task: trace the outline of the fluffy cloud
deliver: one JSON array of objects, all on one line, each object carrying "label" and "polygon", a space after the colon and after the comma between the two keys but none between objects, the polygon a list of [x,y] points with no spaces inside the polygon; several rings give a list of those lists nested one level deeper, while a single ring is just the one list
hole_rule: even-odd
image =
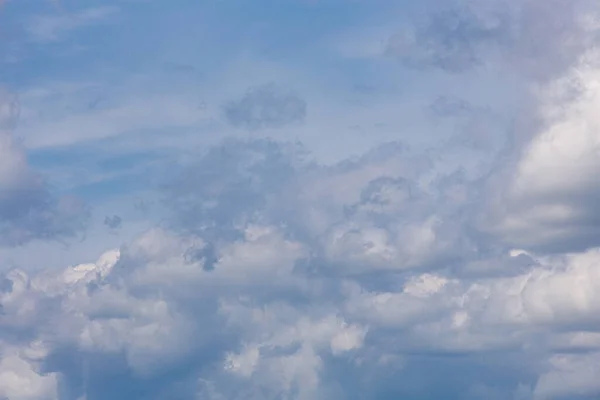
[{"label": "fluffy cloud", "polygon": [[[200,261],[188,258],[190,249],[202,248],[204,242],[154,229],[118,251],[107,252],[97,263],[68,268],[60,273],[51,270],[31,277],[21,271],[9,272],[1,300],[3,361],[0,365],[0,388],[8,399],[59,398],[57,388],[66,385],[72,396],[125,398],[143,392],[147,398],[161,398],[166,392],[201,398],[347,398],[355,394],[374,396],[380,389],[389,394],[417,395],[420,389],[407,381],[415,371],[424,371],[431,359],[462,353],[465,372],[477,366],[484,354],[486,369],[501,371],[507,362],[521,365],[503,378],[505,393],[539,399],[595,395],[598,389],[592,375],[585,375],[598,350],[596,280],[599,252],[595,250],[568,256],[541,257],[526,272],[503,278],[456,279],[446,272],[417,272],[406,280],[389,273],[387,286],[361,276],[341,279],[301,268],[297,262],[305,257],[306,245],[283,237],[276,227],[247,226],[244,239],[221,247],[213,270],[206,270]],[[441,379],[453,388],[452,396],[462,397],[488,391],[486,376],[449,375],[452,364],[444,363],[434,369],[429,384]],[[374,385],[369,374],[350,383],[345,376],[381,370],[394,371],[394,378]],[[98,385],[116,371],[121,371],[122,389],[118,394]],[[149,380],[154,380],[155,397],[146,392]],[[568,385],[555,385],[556,379],[568,381]],[[498,350],[505,354],[504,358],[492,357]],[[26,390],[16,382],[30,381]],[[521,252],[508,257],[522,257]]]},{"label": "fluffy cloud", "polygon": [[[161,398],[168,396],[205,399],[234,398],[352,398],[382,396],[422,396],[427,385],[440,385],[450,398],[505,398],[524,399],[583,398],[599,393],[591,372],[585,375],[598,349],[596,267],[600,261],[598,249],[559,255],[515,251],[474,238],[465,211],[469,196],[458,196],[459,190],[440,190],[442,177],[430,178],[435,162],[418,163],[400,147],[391,146],[355,161],[330,168],[288,161],[288,176],[262,192],[253,185],[242,188],[253,202],[231,214],[225,237],[210,229],[191,229],[201,221],[209,223],[224,210],[206,208],[200,221],[175,219],[171,228],[155,228],[117,250],[106,253],[98,262],[30,276],[21,270],[6,274],[2,298],[2,347],[13,356],[1,364],[0,375],[31,381],[31,392],[18,391],[7,377],[4,390],[8,399],[35,398]],[[212,196],[224,196],[227,186],[214,190],[215,182],[262,182],[282,159],[266,155],[284,154],[274,143],[229,144],[239,160],[253,160],[250,168],[235,169],[216,181],[203,160],[190,168],[208,173],[195,175],[198,194],[189,192],[187,201],[215,202]],[[191,186],[185,177],[182,187],[170,186],[168,199]],[[277,207],[284,198],[298,212],[292,216]],[[101,383],[112,377],[119,386],[118,392]],[[40,349],[35,360],[25,354],[30,346]],[[303,217],[312,213],[323,216],[320,221]],[[478,184],[452,180],[454,186]],[[555,385],[556,378],[567,381],[569,385]],[[433,390],[428,398],[442,395]],[[204,157],[214,159],[212,151]]]},{"label": "fluffy cloud", "polygon": [[[392,39],[389,50],[410,66],[431,66],[455,73],[493,62],[519,75],[529,97],[511,133],[486,128],[477,141],[462,141],[466,133],[419,153],[399,143],[388,143],[329,167],[311,161],[304,148],[270,140],[226,141],[204,152],[163,186],[164,204],[171,212],[164,224],[103,255],[97,262],[35,273],[15,269],[5,274],[0,285],[0,397],[12,399],[314,399],[419,398],[544,400],[597,398],[600,392],[597,380],[600,351],[600,249],[597,212],[598,122],[594,112],[598,98],[598,58],[592,45],[596,34],[589,1],[529,1],[521,5],[497,0],[488,2],[460,1],[428,16],[406,36]],[[248,92],[247,96],[224,107],[229,123],[249,129],[278,128],[305,119],[304,101],[268,85]],[[0,171],[7,198],[5,220],[27,205],[22,215],[35,216],[38,209],[16,195],[23,186],[46,192],[11,135],[6,134]],[[439,116],[475,118],[483,125],[493,124],[494,109],[438,98],[432,110]],[[65,232],[20,218],[9,220],[13,232]],[[65,216],[55,204],[43,202],[44,214]]]},{"label": "fluffy cloud", "polygon": [[599,90],[597,83],[600,65],[595,51],[590,51],[579,58],[572,67],[559,78],[539,92],[538,125],[537,133],[525,145],[516,159],[504,168],[508,183],[502,187],[503,193],[495,192],[494,219],[494,229],[504,236],[505,241],[514,245],[553,249],[557,251],[575,250],[598,245],[599,221],[596,205],[600,190],[595,174],[600,165],[597,157],[600,139],[595,108],[598,102]]},{"label": "fluffy cloud", "polygon": [[58,394],[57,378],[55,374],[42,375],[39,371],[39,363],[46,355],[42,346],[40,349],[40,343],[34,343],[26,348],[11,349],[7,348],[3,349],[3,357],[0,363],[0,394],[3,398],[24,400],[31,399],[42,399],[47,400],[56,399]]}]

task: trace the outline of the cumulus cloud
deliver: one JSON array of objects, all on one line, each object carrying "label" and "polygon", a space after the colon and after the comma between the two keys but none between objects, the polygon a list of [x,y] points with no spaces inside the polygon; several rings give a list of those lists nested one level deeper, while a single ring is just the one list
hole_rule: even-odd
[{"label": "cumulus cloud", "polygon": [[[470,236],[469,219],[463,217],[469,196],[459,196],[461,180],[453,180],[454,190],[441,190],[443,177],[430,178],[435,162],[417,160],[401,146],[387,146],[350,163],[346,162],[332,168],[296,162],[272,141],[226,144],[214,152],[232,151],[246,165],[218,176],[199,174],[216,155],[210,151],[193,168],[197,192],[187,192],[186,204],[215,201],[211,196],[227,193],[227,185],[213,186],[218,182],[262,182],[285,159],[289,168],[284,180],[270,181],[269,190],[256,192],[261,186],[241,186],[236,195],[256,200],[232,213],[230,227],[236,234],[227,237],[205,229],[191,229],[223,213],[214,207],[192,219],[175,220],[171,228],[155,228],[94,263],[31,275],[15,270],[6,275],[2,298],[2,346],[17,355],[1,364],[0,376],[12,374],[32,381],[31,392],[21,393],[5,382],[7,398],[145,398],[285,398],[299,399],[421,395],[428,385],[439,385],[450,398],[506,398],[523,399],[584,398],[598,393],[592,377],[578,372],[592,364],[598,345],[596,266],[600,259],[597,249],[565,255],[538,254],[495,247]],[[192,187],[183,172],[181,186],[168,187],[173,194]],[[285,199],[298,212],[293,216],[277,205]],[[101,383],[114,376],[120,388],[117,392]],[[25,348],[37,347],[36,360],[25,357]],[[69,395],[56,396],[58,387],[67,387]],[[568,380],[569,385],[554,385],[557,378]],[[308,218],[313,212],[323,218]],[[492,380],[501,373],[501,382]]]},{"label": "cumulus cloud", "polygon": [[[409,279],[399,279],[374,287],[365,277],[341,279],[297,268],[309,249],[305,243],[283,237],[281,229],[273,226],[247,226],[242,239],[218,248],[219,260],[210,271],[200,261],[186,257],[189,250],[204,247],[202,239],[182,236],[157,228],[118,250],[108,252],[97,262],[29,276],[21,271],[10,271],[1,299],[2,354],[16,354],[0,362],[0,387],[9,399],[55,398],[59,386],[67,384],[74,398],[85,395],[87,399],[116,398],[155,398],[174,393],[190,398],[350,398],[354,395],[373,396],[381,393],[416,396],[420,388],[410,386],[411,373],[424,373],[433,358],[462,353],[464,372],[478,368],[478,357],[485,355],[485,369],[501,371],[509,363],[499,395],[541,399],[595,395],[598,390],[592,375],[585,375],[600,344],[594,332],[597,312],[595,268],[600,258],[597,250],[572,255],[537,259],[532,269],[506,278],[457,279],[443,271],[413,273]],[[486,375],[451,375],[452,363],[445,362],[421,377],[426,385],[442,380],[455,389],[448,395],[458,397],[496,391],[486,387]],[[392,377],[373,386],[373,377],[360,371],[394,371]],[[120,392],[115,393],[101,383],[118,371]],[[26,389],[11,382],[17,379],[32,382]],[[505,353],[503,358],[491,357],[498,351]],[[553,384],[558,377],[569,385]],[[152,380],[155,394],[146,391]]]},{"label": "cumulus cloud", "polygon": [[0,245],[17,245],[36,239],[59,239],[75,235],[84,228],[87,212],[86,207],[76,199],[67,197],[57,198],[51,195],[43,179],[31,169],[27,161],[25,151],[15,137],[12,131],[18,119],[18,102],[16,96],[4,90],[0,94]]},{"label": "cumulus cloud", "polygon": [[[600,349],[600,244],[598,240],[598,123],[596,113],[599,68],[590,11],[591,1],[531,1],[522,3],[458,1],[430,15],[389,50],[412,66],[431,66],[455,73],[497,60],[516,69],[529,96],[510,133],[493,130],[494,110],[454,98],[438,98],[431,108],[438,118],[478,119],[484,128],[478,140],[464,142],[465,126],[459,124],[460,138],[417,153],[401,143],[390,142],[332,166],[312,162],[303,147],[268,140],[226,141],[205,151],[162,187],[165,205],[171,212],[165,223],[106,253],[94,263],[32,273],[14,269],[4,275],[0,285],[0,395],[10,399],[353,399],[378,398],[551,400],[597,398],[600,392],[597,380]],[[224,107],[229,123],[249,129],[277,128],[303,120],[306,111],[301,100],[265,85]],[[41,185],[11,135],[6,136],[2,186]],[[11,227],[40,232],[16,219]],[[25,200],[13,200],[10,207],[23,207]]]},{"label": "cumulus cloud", "polygon": [[517,245],[559,250],[575,250],[598,245],[599,221],[596,205],[600,191],[595,173],[599,167],[597,153],[599,140],[595,108],[598,98],[597,76],[600,66],[595,50],[580,57],[562,76],[539,92],[539,106],[537,110],[538,126],[536,133],[525,145],[516,159],[504,168],[508,183],[502,187],[503,194],[495,192],[495,200],[492,209],[493,229],[503,235],[506,242]]},{"label": "cumulus cloud", "polygon": [[[458,128],[461,132],[451,146],[461,157],[480,160],[475,169],[489,171],[488,177],[483,175],[476,192],[485,198],[478,206],[481,210],[473,223],[482,234],[488,234],[505,245],[555,252],[583,250],[598,245],[598,218],[595,208],[598,190],[592,171],[596,169],[596,123],[593,110],[597,94],[596,84],[598,68],[599,13],[595,3],[587,1],[532,1],[520,4],[498,0],[488,2],[452,1],[442,7],[431,7],[436,2],[425,2],[415,23],[407,27],[409,33],[391,38],[389,52],[401,58],[407,65],[438,68],[452,73],[468,71],[479,65],[507,74],[515,74],[525,91],[517,95],[526,98],[507,135],[490,127],[500,124],[492,109],[479,107],[458,99],[442,97],[432,103],[431,110],[438,117],[463,118]],[[465,144],[480,154],[474,156],[473,151],[464,153]],[[471,168],[461,161],[467,172]],[[492,157],[493,149],[501,151]]]}]

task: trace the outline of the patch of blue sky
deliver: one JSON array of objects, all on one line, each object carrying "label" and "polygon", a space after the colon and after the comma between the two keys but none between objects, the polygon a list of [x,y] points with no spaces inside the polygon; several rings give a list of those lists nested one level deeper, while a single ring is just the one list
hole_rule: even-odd
[{"label": "patch of blue sky", "polygon": [[[457,82],[440,75],[403,68],[392,58],[382,56],[387,35],[400,23],[389,24],[392,17],[402,19],[402,7],[414,8],[416,3],[328,1],[324,2],[276,1],[242,2],[238,1],[118,2],[90,2],[75,6],[65,3],[46,5],[45,15],[38,8],[31,17],[31,4],[8,4],[6,18],[17,14],[23,22],[19,41],[24,57],[12,64],[13,72],[5,72],[12,85],[22,92],[23,117],[19,129],[36,162],[46,148],[60,147],[66,149],[96,144],[99,151],[112,152],[126,144],[162,147],[172,141],[183,147],[197,147],[217,142],[224,136],[248,136],[244,132],[227,126],[222,120],[222,104],[245,93],[248,88],[273,81],[293,89],[309,103],[304,126],[252,134],[302,141],[320,160],[339,160],[385,141],[401,140],[423,147],[435,145],[438,139],[419,132],[432,129],[423,110],[427,110],[429,99],[437,92],[452,91]],[[45,162],[65,165],[66,158],[47,156]],[[348,44],[362,34],[363,42],[349,48]],[[208,117],[202,117],[203,107],[209,107]],[[113,148],[101,145],[112,138]],[[49,94],[40,96],[38,90],[46,90]],[[326,137],[320,133],[324,130],[331,131]],[[96,163],[96,169],[105,168]]]},{"label": "patch of blue sky", "polygon": [[107,198],[131,194],[155,185],[160,172],[164,163],[164,155],[153,153],[137,153],[117,154],[108,152],[102,153],[92,149],[68,149],[36,151],[31,152],[29,158],[31,165],[35,168],[45,171],[51,179],[53,190],[60,194],[71,193],[82,198],[87,202],[103,201]]}]

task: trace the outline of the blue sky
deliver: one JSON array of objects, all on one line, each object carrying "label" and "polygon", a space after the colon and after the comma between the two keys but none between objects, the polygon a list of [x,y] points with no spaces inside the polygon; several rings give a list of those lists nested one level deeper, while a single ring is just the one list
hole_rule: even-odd
[{"label": "blue sky", "polygon": [[600,354],[600,272],[599,157],[600,10],[593,0],[402,0],[254,0],[171,1],[151,0],[74,1],[4,0],[0,10],[0,395],[8,400],[195,399],[496,399],[529,400],[598,398]]}]

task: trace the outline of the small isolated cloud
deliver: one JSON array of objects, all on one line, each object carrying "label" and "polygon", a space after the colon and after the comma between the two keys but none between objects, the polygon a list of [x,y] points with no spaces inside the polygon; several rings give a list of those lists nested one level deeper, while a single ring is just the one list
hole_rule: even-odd
[{"label": "small isolated cloud", "polygon": [[226,120],[233,126],[243,128],[250,130],[281,128],[288,125],[301,123],[306,119],[307,111],[307,105],[306,101],[291,91],[284,89],[273,83],[270,83],[250,88],[239,100],[233,100],[225,104],[223,108]]},{"label": "small isolated cloud", "polygon": [[117,215],[112,215],[114,216],[106,216],[104,220],[104,224],[109,228],[113,230],[119,229],[122,225],[122,221],[123,222],[121,217]]}]

